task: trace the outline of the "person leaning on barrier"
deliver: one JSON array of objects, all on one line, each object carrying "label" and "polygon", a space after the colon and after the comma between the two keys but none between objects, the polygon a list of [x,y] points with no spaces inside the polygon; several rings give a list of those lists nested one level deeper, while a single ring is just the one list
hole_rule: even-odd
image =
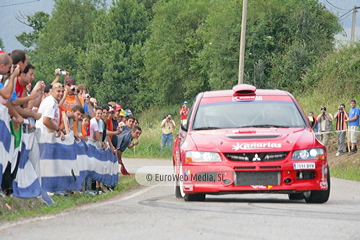
[{"label": "person leaning on barrier", "polygon": [[346,105],[342,104],[338,107],[338,111],[335,113],[334,118],[335,120],[336,118],[336,131],[338,142],[338,151],[335,156],[339,156],[345,153],[344,150],[345,145],[345,141],[347,125],[345,120],[348,119],[348,115],[346,111],[345,110],[345,106]]},{"label": "person leaning on barrier", "polygon": [[355,100],[351,100],[350,103],[351,108],[350,110],[348,119],[344,120],[348,123],[349,135],[349,140],[351,144],[351,149],[349,155],[356,153],[357,149],[356,146],[358,134],[359,119],[360,111],[356,106],[356,102]]},{"label": "person leaning on barrier", "polygon": [[59,83],[55,83],[50,91],[50,95],[44,99],[39,108],[38,112],[42,114],[41,118],[36,122],[36,128],[40,129],[42,133],[49,133],[56,132],[55,137],[61,137],[61,140],[65,140],[65,136],[59,127],[60,117],[60,111],[58,105],[64,94],[64,89],[63,85]]},{"label": "person leaning on barrier", "polygon": [[331,114],[327,112],[326,111],[326,107],[321,107],[321,109],[322,113],[318,115],[317,120],[319,123],[319,132],[323,134],[320,135],[320,140],[326,147],[328,144],[328,142],[330,137],[330,133],[332,130],[332,122],[333,118]]},{"label": "person leaning on barrier", "polygon": [[133,144],[130,142],[134,139],[138,139],[140,136],[142,132],[142,130],[140,127],[136,126],[132,128],[132,130],[127,131],[123,131],[119,136],[117,148],[117,150],[115,150],[116,155],[118,159],[118,163],[121,164],[122,162],[122,153],[127,149],[125,148],[131,147],[138,144],[138,142],[137,140],[135,145],[135,143]]}]

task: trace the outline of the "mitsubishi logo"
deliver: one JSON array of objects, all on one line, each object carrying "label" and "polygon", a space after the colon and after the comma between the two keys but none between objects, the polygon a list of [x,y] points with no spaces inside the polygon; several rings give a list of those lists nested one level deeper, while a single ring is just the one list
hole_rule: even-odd
[{"label": "mitsubishi logo", "polygon": [[261,160],[258,155],[259,154],[255,154],[254,159],[253,157],[252,161],[261,161]]}]

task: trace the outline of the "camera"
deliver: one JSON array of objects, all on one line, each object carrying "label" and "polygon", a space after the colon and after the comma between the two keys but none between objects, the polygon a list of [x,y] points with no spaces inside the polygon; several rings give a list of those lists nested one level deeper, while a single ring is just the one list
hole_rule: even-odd
[{"label": "camera", "polygon": [[67,72],[63,70],[59,69],[58,73],[54,75],[66,75]]},{"label": "camera", "polygon": [[338,110],[342,111],[343,109],[343,107],[339,107]]},{"label": "camera", "polygon": [[13,67],[13,72],[17,67],[17,65],[14,64]]},{"label": "camera", "polygon": [[84,96],[86,97],[84,98],[90,98],[90,95],[86,93]]},{"label": "camera", "polygon": [[166,117],[170,120],[172,118],[170,117]]},{"label": "camera", "polygon": [[118,129],[119,129],[123,131],[124,130],[126,125],[120,125],[120,124],[119,122]]},{"label": "camera", "polygon": [[71,91],[75,92],[76,89],[75,86],[71,86],[70,89]]}]

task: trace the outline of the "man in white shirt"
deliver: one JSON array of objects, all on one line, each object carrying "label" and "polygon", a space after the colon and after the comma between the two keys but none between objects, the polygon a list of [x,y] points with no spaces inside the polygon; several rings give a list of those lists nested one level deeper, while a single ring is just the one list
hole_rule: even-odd
[{"label": "man in white shirt", "polygon": [[38,112],[42,114],[41,118],[36,122],[36,128],[40,129],[42,133],[49,133],[56,132],[56,138],[61,136],[61,140],[65,139],[63,132],[59,128],[60,117],[60,112],[58,104],[62,98],[64,94],[64,89],[63,85],[59,83],[55,83],[50,91],[50,95],[45,98],[42,102],[39,108]]}]

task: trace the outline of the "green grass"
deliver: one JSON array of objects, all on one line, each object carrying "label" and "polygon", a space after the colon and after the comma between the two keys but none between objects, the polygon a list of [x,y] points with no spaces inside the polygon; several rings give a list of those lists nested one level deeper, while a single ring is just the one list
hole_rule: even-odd
[{"label": "green grass", "polygon": [[346,167],[337,167],[331,168],[331,176],[333,177],[345,179],[357,181],[360,181],[360,168],[358,167],[354,167],[350,165]]},{"label": "green grass", "polygon": [[341,159],[334,161],[330,161],[330,172],[332,177],[334,177],[351,180],[358,181],[360,181],[360,158],[359,158],[356,153],[353,157],[349,157],[345,159]]},{"label": "green grass", "polygon": [[138,182],[137,184],[134,174],[130,176],[120,176],[120,180],[115,189],[115,191],[104,194],[98,195],[93,197],[85,193],[76,192],[67,196],[51,196],[55,203],[47,206],[38,199],[36,198],[27,199],[23,199],[15,197],[0,198],[0,221],[10,221],[15,220],[21,218],[26,218],[31,216],[40,215],[54,214],[73,207],[81,205],[87,203],[97,202],[103,199],[115,196],[132,188],[139,186]]}]

